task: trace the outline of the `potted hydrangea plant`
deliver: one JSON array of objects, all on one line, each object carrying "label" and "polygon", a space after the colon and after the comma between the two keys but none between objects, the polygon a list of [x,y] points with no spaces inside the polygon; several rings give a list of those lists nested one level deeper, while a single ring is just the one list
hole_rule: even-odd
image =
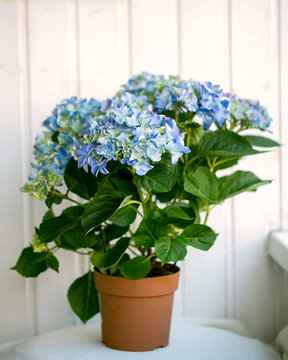
[{"label": "potted hydrangea plant", "polygon": [[[91,264],[90,270],[72,284],[68,291],[68,299],[73,310],[84,322],[99,312],[98,293],[94,286],[94,280],[101,297],[103,341],[110,347],[127,350],[148,350],[168,344],[172,301],[179,274],[177,263],[185,258],[188,246],[207,251],[215,242],[217,235],[207,224],[210,211],[225,200],[245,191],[254,191],[260,186],[271,182],[261,180],[251,172],[237,170],[221,176],[218,171],[233,167],[244,157],[261,153],[261,148],[265,149],[280,145],[269,138],[249,133],[249,129],[257,129],[261,132],[268,130],[271,120],[265,108],[255,101],[240,99],[233,95],[223,92],[220,87],[209,82],[203,83],[191,80],[142,73],[131,78],[114,97],[101,101],[80,99],[73,97],[59,103],[43,124],[46,129],[37,137],[34,147],[35,162],[32,166],[34,170],[22,190],[37,199],[44,201],[48,208],[30,246],[24,249],[13,269],[26,277],[35,277],[50,268],[58,272],[57,250],[61,248],[88,256]],[[64,200],[72,202],[60,215],[55,215],[54,208]]]}]

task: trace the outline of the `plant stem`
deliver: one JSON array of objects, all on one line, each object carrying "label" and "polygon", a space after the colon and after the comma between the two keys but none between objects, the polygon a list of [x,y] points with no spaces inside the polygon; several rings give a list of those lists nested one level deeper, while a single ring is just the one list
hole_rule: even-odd
[{"label": "plant stem", "polygon": [[210,207],[208,203],[207,202],[206,215],[204,221],[204,225],[206,225],[210,212]]},{"label": "plant stem", "polygon": [[212,164],[209,157],[208,156],[206,157],[208,165],[210,169],[210,172],[214,172],[215,164],[216,166],[217,157],[214,157],[212,161]]},{"label": "plant stem", "polygon": [[80,206],[85,206],[83,204],[67,196],[66,198],[65,196],[65,199],[70,201]]},{"label": "plant stem", "polygon": [[54,194],[53,195],[61,197],[61,198],[72,202],[80,206],[85,206],[85,205],[71,198],[67,195],[62,194],[61,192],[51,191],[50,190],[50,194]]},{"label": "plant stem", "polygon": [[99,235],[101,243],[104,253],[106,252],[106,247],[105,240],[104,238],[102,228],[99,233]]},{"label": "plant stem", "polygon": [[175,114],[175,120],[178,126],[179,118],[179,111],[178,107],[176,107]]},{"label": "plant stem", "polygon": [[231,157],[231,158],[220,160],[217,162],[216,162],[214,166],[216,167],[217,166],[226,162],[227,162],[239,159],[239,157]]},{"label": "plant stem", "polygon": [[[191,134],[191,130],[189,127],[187,130],[187,136],[185,144],[186,147],[190,148]],[[189,158],[189,153],[185,154],[185,163],[187,163]]]}]

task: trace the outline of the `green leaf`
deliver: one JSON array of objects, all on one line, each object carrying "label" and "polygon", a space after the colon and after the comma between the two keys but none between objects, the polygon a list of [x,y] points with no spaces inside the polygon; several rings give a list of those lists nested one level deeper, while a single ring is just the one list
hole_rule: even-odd
[{"label": "green leaf", "polygon": [[115,245],[105,254],[104,259],[104,268],[106,269],[118,263],[128,247],[129,246],[130,238],[126,237],[119,239]]},{"label": "green leaf", "polygon": [[217,176],[210,172],[208,168],[203,167],[199,167],[193,174],[189,174],[185,176],[184,181],[184,190],[193,195],[210,204],[215,204],[219,202],[219,196],[218,181]]},{"label": "green leaf", "polygon": [[230,175],[218,178],[206,168],[200,167],[192,174],[186,175],[184,179],[184,189],[189,193],[199,198],[210,205],[213,204],[217,204],[222,202],[226,199],[246,191],[255,191],[259,186],[267,184],[271,182],[271,180],[263,181],[257,177],[251,172],[238,171]]},{"label": "green leaf", "polygon": [[99,305],[98,294],[97,290],[95,289],[93,277],[93,273],[90,271],[74,281],[70,287],[67,294],[70,305],[75,314],[81,319],[84,323],[91,318],[100,311]]},{"label": "green leaf", "polygon": [[243,137],[253,146],[265,148],[267,148],[281,146],[281,144],[272,139],[261,136],[247,135]]},{"label": "green leaf", "polygon": [[56,241],[58,245],[59,246],[66,249],[72,250],[76,250],[80,248],[89,248],[93,246],[100,241],[100,240],[99,236],[98,236],[93,233],[86,234],[81,226],[77,226],[77,227],[71,229],[63,233]]},{"label": "green leaf", "polygon": [[58,272],[58,261],[52,253],[46,251],[39,253],[34,252],[32,245],[23,249],[21,254],[15,266],[10,270],[16,270],[20,274],[25,277],[37,277],[41,273],[47,270],[49,267]]},{"label": "green leaf", "polygon": [[185,244],[180,237],[171,238],[169,237],[162,237],[158,239],[157,239],[155,243],[155,253],[160,260],[161,260],[162,264],[163,265],[171,261],[174,262],[184,259],[187,253],[186,245]]},{"label": "green leaf", "polygon": [[205,225],[197,224],[193,224],[184,229],[184,231],[177,237],[179,238],[188,245],[189,245],[198,249],[206,251],[209,250],[214,243],[218,235],[209,227]]},{"label": "green leaf", "polygon": [[[233,166],[237,165],[240,158],[239,157],[233,158],[234,157],[230,158],[228,157],[224,158],[218,157],[219,162],[214,168],[214,170],[215,172],[223,169],[229,168]],[[224,159],[226,160],[221,162],[221,160],[224,160]]]},{"label": "green leaf", "polygon": [[51,138],[52,141],[58,144],[59,143],[58,138],[59,132],[58,131],[54,131],[54,132]]},{"label": "green leaf", "polygon": [[167,207],[163,210],[167,213],[168,217],[181,219],[184,220],[193,220],[193,217],[189,216],[180,206],[176,205],[171,205]]},{"label": "green leaf", "polygon": [[103,235],[106,243],[110,242],[111,240],[119,238],[125,234],[129,230],[129,226],[119,226],[115,224],[109,224],[103,231]]},{"label": "green leaf", "polygon": [[127,226],[131,224],[135,221],[137,215],[136,208],[134,205],[130,205],[128,206],[122,207],[118,209],[117,210],[109,219],[110,221],[119,226]]},{"label": "green leaf", "polygon": [[104,267],[104,255],[105,255],[103,251],[96,251],[98,252],[94,252],[90,258],[90,260],[93,266],[95,266],[97,269],[102,270]]},{"label": "green leaf", "polygon": [[98,226],[103,222],[109,219],[115,212],[117,210],[123,199],[123,198],[119,192],[111,191],[108,193],[100,194],[96,194],[94,198],[90,202],[87,207],[82,217],[81,223],[85,231],[88,232]]},{"label": "green leaf", "polygon": [[73,218],[67,215],[60,215],[60,216],[47,220],[41,223],[39,229],[39,237],[41,242],[43,242],[47,243],[52,241],[65,232],[73,228],[77,227],[79,222]]},{"label": "green leaf", "polygon": [[72,157],[66,166],[64,174],[64,179],[68,189],[72,192],[85,199],[88,200],[93,197],[96,192],[97,188],[97,179],[91,172],[87,173],[81,168],[79,169],[75,160]]},{"label": "green leaf", "polygon": [[45,201],[46,206],[50,209],[54,203],[58,205],[62,202],[63,198],[61,193],[55,190],[54,191],[60,194],[58,195],[56,194],[48,195]]},{"label": "green leaf", "polygon": [[64,210],[63,210],[62,214],[70,216],[76,218],[81,217],[81,216],[84,212],[85,211],[85,207],[83,206],[72,206],[70,207],[69,207]]},{"label": "green leaf", "polygon": [[149,272],[151,268],[151,263],[150,258],[148,258],[144,256],[140,256],[124,262],[119,265],[119,269],[120,269],[122,275],[125,277],[133,280],[140,279],[146,276]]},{"label": "green leaf", "polygon": [[[164,225],[172,224],[179,228],[184,228],[190,225],[195,221],[196,217],[196,215],[192,206],[187,204],[182,204],[182,206],[176,205],[172,205],[168,206],[162,210],[160,210],[160,216],[159,220],[161,225],[166,226]],[[162,236],[166,236],[164,233]]]},{"label": "green leaf", "polygon": [[133,177],[131,173],[126,169],[120,169],[119,171],[112,176],[109,176],[109,181],[113,188],[114,189],[120,192],[126,196],[132,196],[133,201],[134,200],[138,200],[139,202],[139,194],[137,188],[133,182]]},{"label": "green leaf", "polygon": [[52,209],[50,208],[44,215],[42,221],[44,221],[54,218],[55,216]]},{"label": "green leaf", "polygon": [[165,193],[158,193],[156,194],[157,200],[158,200],[162,203],[166,203],[169,202],[175,198],[178,188],[177,183],[172,189],[172,190]]},{"label": "green leaf", "polygon": [[246,191],[255,191],[260,186],[267,184],[271,182],[270,180],[264,181],[260,179],[251,172],[239,171],[233,172],[233,174],[219,178],[219,183],[220,196],[221,200],[229,198]]},{"label": "green leaf", "polygon": [[53,196],[48,196],[45,201],[46,206],[50,209],[52,206],[54,202],[54,200]]},{"label": "green leaf", "polygon": [[132,238],[132,240],[134,240],[137,245],[149,247],[153,247],[156,239],[157,239],[159,232],[159,224],[155,221],[152,219],[143,219],[137,229]]},{"label": "green leaf", "polygon": [[192,122],[189,126],[190,138],[190,142],[189,147],[196,147],[198,144],[203,134],[205,134],[205,131],[203,131],[202,125]]},{"label": "green leaf", "polygon": [[59,271],[59,262],[57,258],[50,252],[47,252],[46,261],[47,266],[50,268],[54,270],[58,273]]},{"label": "green leaf", "polygon": [[244,156],[259,153],[254,150],[249,142],[244,137],[237,134],[231,131],[225,130],[217,130],[215,131],[206,131],[204,135],[201,138],[199,143],[200,145],[200,150],[204,155],[217,156],[229,156],[227,157],[237,156],[241,157]]},{"label": "green leaf", "polygon": [[136,176],[135,179],[136,185],[137,185],[146,189],[151,190],[155,193],[161,193],[170,191],[174,186],[176,182],[177,174],[177,166],[171,163],[171,159],[166,158],[160,162],[155,164],[153,169],[149,171],[146,175],[142,176]]}]

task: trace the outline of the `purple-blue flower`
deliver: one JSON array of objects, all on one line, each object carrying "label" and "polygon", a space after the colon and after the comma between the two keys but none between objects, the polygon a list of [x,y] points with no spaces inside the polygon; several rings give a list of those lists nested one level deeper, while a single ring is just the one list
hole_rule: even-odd
[{"label": "purple-blue flower", "polygon": [[231,96],[231,103],[230,110],[231,114],[236,121],[240,121],[240,123],[244,123],[244,127],[252,127],[257,128],[264,131],[269,131],[268,129],[270,126],[272,119],[269,115],[266,108],[261,106],[260,102],[247,99],[240,99],[235,96]]},{"label": "purple-blue flower", "polygon": [[82,140],[82,144],[77,142],[77,149],[75,154],[78,158],[78,166],[83,168],[87,171],[89,166],[94,169],[98,169],[105,174],[105,167],[108,161],[118,159],[122,163],[133,167],[138,175],[145,175],[153,166],[152,162],[156,162],[160,161],[164,153],[169,152],[172,158],[172,162],[176,163],[180,156],[191,151],[184,145],[180,131],[174,120],[167,117],[146,111],[141,111],[135,108],[130,108],[125,105],[114,107],[106,116],[100,116],[91,122],[91,127]]}]

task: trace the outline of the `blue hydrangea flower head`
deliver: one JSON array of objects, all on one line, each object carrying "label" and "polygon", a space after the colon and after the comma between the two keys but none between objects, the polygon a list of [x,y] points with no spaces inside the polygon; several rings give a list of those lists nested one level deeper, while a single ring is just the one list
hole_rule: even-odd
[{"label": "blue hydrangea flower head", "polygon": [[78,166],[83,168],[88,172],[88,166],[96,168],[97,166],[103,174],[105,171],[105,167],[108,161],[120,159],[121,163],[132,166],[138,175],[144,175],[154,167],[152,163],[160,161],[164,152],[169,152],[172,158],[172,162],[176,163],[180,156],[191,151],[184,145],[180,131],[174,120],[162,115],[145,111],[141,111],[136,108],[130,108],[126,105],[114,107],[106,116],[100,116],[93,121],[89,130],[82,140],[82,142],[77,142],[76,156],[78,157]]},{"label": "blue hydrangea flower head", "polygon": [[48,129],[36,137],[36,141],[34,147],[34,156],[36,163],[32,164],[33,172],[28,178],[29,182],[22,188],[23,191],[28,192],[34,197],[38,199],[45,199],[53,187],[61,185],[65,167],[71,158],[74,145],[75,138],[79,137],[89,122],[101,109],[101,103],[94,99],[87,100],[74,97],[65,99],[59,104],[54,109],[51,116],[46,119],[43,124]]},{"label": "blue hydrangea flower head", "polygon": [[264,107],[257,101],[246,99],[240,99],[235,96],[231,96],[231,108],[230,106],[231,115],[237,120],[243,123],[248,127],[252,127],[257,128],[263,131],[269,131],[269,129],[272,119],[269,115],[265,107]]},{"label": "blue hydrangea flower head", "polygon": [[92,174],[108,174],[107,165],[110,161],[118,161],[134,169],[137,174],[142,176],[152,169],[154,163],[160,161],[165,153],[170,153],[172,163],[176,164],[181,156],[191,151],[184,145],[185,124],[195,121],[201,123],[204,132],[212,127],[233,129],[237,125],[241,131],[253,127],[267,132],[272,120],[267,111],[259,102],[245,99],[239,99],[235,96],[225,93],[220,87],[209,82],[202,83],[194,80],[183,80],[176,76],[165,77],[144,72],[130,78],[114,96],[100,102],[94,99],[89,100],[72,97],[65,99],[55,107],[51,116],[46,119],[43,124],[46,129],[43,133],[37,136],[34,148],[35,163],[32,164],[33,171],[23,189],[39,199],[44,199],[54,186],[61,185],[65,168],[72,156],[77,158],[79,168],[82,167],[87,172],[91,169]]}]

